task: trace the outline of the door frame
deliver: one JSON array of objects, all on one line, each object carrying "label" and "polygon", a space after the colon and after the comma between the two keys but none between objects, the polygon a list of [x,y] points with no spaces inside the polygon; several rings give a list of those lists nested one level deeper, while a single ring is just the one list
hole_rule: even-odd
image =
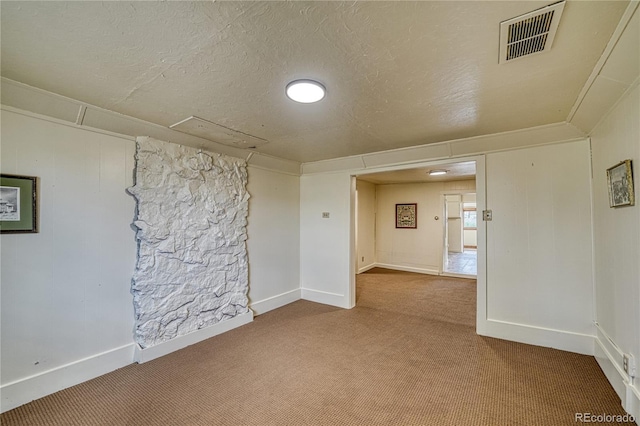
[{"label": "door frame", "polygon": [[[441,166],[470,161],[476,161],[476,201],[477,211],[481,213],[486,207],[486,155],[471,156],[431,161],[422,161],[408,164],[374,167],[351,174],[350,225],[350,268],[349,287],[346,292],[348,296],[347,304],[351,307],[355,306],[355,293],[357,264],[355,242],[356,225],[355,194],[356,178],[360,176],[374,173],[390,171],[412,169],[430,166]],[[478,220],[477,231],[477,300],[476,333],[485,334],[487,315],[487,296],[486,222]]]},{"label": "door frame", "polygon": [[[444,276],[464,278],[471,278],[474,276],[463,274],[450,273],[445,271],[445,267],[448,258],[447,245],[447,241],[448,237],[447,233],[448,229],[447,205],[446,198],[447,195],[461,195],[475,193],[475,189],[472,193],[470,190],[447,190],[441,192],[441,209],[443,213],[443,236],[440,271],[440,275]],[[464,250],[464,242],[463,244],[463,252]],[[464,234],[464,229],[462,231]],[[477,187],[477,180],[476,185]]]}]

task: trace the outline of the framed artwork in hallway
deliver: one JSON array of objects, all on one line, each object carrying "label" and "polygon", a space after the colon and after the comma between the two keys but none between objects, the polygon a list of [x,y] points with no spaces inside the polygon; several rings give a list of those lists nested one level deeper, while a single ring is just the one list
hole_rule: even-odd
[{"label": "framed artwork in hallway", "polygon": [[635,200],[633,182],[632,164],[631,160],[625,160],[606,170],[607,172],[607,179],[609,194],[610,207],[632,206],[635,204]]},{"label": "framed artwork in hallway", "polygon": [[413,229],[417,228],[417,203],[409,203],[407,204],[396,204],[396,228],[404,228]]}]

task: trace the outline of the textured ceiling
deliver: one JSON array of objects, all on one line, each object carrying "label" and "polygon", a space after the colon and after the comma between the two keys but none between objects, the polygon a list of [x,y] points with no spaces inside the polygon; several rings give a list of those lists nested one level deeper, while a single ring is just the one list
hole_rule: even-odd
[{"label": "textured ceiling", "polygon": [[[21,2],[1,1],[2,76],[29,85],[167,127],[192,115],[270,141],[257,151],[301,163],[506,131],[565,121],[582,88],[603,51],[628,3],[612,1],[568,1],[551,51],[498,66],[498,35],[500,22],[552,3],[523,1],[371,2]],[[327,96],[319,104],[303,105],[290,102],[283,93],[287,82],[300,78],[315,78],[328,88]]]}]

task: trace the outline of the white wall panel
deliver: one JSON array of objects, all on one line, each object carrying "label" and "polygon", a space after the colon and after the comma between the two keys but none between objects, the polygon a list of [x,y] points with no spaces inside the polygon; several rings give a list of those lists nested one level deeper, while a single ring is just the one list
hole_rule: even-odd
[{"label": "white wall panel", "polygon": [[288,301],[299,299],[300,275],[299,271],[300,257],[300,177],[248,166],[249,175],[248,190],[251,195],[249,202],[248,235],[247,245],[249,256],[249,295],[251,308],[259,314],[279,306]]},{"label": "white wall panel", "polygon": [[[2,110],[2,173],[33,175],[39,177],[40,232],[36,234],[6,234],[1,236],[2,346],[2,395],[3,409],[17,403],[11,391],[5,385],[45,375],[57,368],[132,345],[133,307],[130,289],[136,246],[130,226],[133,218],[134,201],[124,190],[132,184],[134,141],[87,131]],[[105,373],[99,370],[83,372],[85,380],[93,375]],[[120,361],[110,364],[114,369],[132,361],[129,357],[124,364]]]},{"label": "white wall panel", "polygon": [[[611,113],[596,128],[591,136],[593,161],[594,261],[595,278],[596,318],[601,328],[622,352],[633,355],[636,362],[636,368],[640,368],[640,196],[640,180],[640,87],[637,85],[619,102]],[[606,169],[625,159],[633,160],[636,206],[609,208]],[[632,414],[640,417],[640,388],[635,378],[635,392],[636,410]],[[619,389],[625,377],[618,377],[618,383],[613,383],[615,389]],[[621,369],[620,357],[609,360]],[[632,390],[627,389],[627,398],[634,398]],[[626,395],[620,395],[624,402]]]},{"label": "white wall panel", "polygon": [[376,240],[375,236],[376,232],[376,185],[371,183],[359,180],[357,183],[357,241],[356,245],[357,255],[357,267],[358,271],[371,267],[376,261]]},{"label": "white wall panel", "polygon": [[[351,276],[351,232],[350,228],[351,218],[351,203],[350,196],[352,189],[351,176],[346,173],[328,173],[330,174],[305,175],[301,176],[300,231],[301,250],[300,255],[301,286],[303,298],[344,307],[351,307],[349,292]],[[322,218],[323,211],[330,214],[329,218]]]},{"label": "white wall panel", "polygon": [[[2,412],[8,409],[131,363],[134,356],[133,329],[134,320],[131,281],[136,259],[135,232],[131,229],[135,207],[134,199],[125,190],[133,184],[135,142],[131,139],[104,134],[13,111],[2,110],[2,173],[34,175],[40,177],[40,234],[1,235]],[[299,176],[249,166],[250,204],[247,247],[250,266],[250,289],[251,307],[261,313],[300,298],[299,259]]]},{"label": "white wall panel", "polygon": [[587,335],[592,335],[592,283],[590,185],[589,146],[587,140],[583,141],[497,153],[487,155],[487,208],[493,210],[493,221],[487,223],[487,296],[488,320]]},{"label": "white wall panel", "polygon": [[463,252],[463,231],[462,220],[459,216],[458,218],[448,218],[448,251],[450,252],[459,253]]},{"label": "white wall panel", "polygon": [[[620,103],[615,110],[592,134],[595,241],[595,274],[597,305],[597,320],[605,330],[624,351],[632,351],[640,358],[640,261],[640,210],[638,198],[640,155],[640,89],[636,86],[635,90]],[[636,206],[630,207],[610,208],[609,203],[606,176],[606,169],[625,159],[633,159],[635,172]]]},{"label": "white wall panel", "polygon": [[[376,255],[378,264],[394,267],[410,268],[418,272],[436,274],[440,272],[443,247],[444,219],[443,193],[447,191],[457,191],[464,190],[475,191],[475,181],[471,180],[461,181],[403,184],[377,185]],[[410,203],[418,203],[417,210],[417,229],[395,229],[395,204]]]},{"label": "white wall panel", "polygon": [[[417,183],[411,184],[379,185],[377,193],[378,203],[377,234],[377,260],[379,264],[413,268],[426,273],[439,273],[443,239],[443,219],[441,193],[442,184]],[[417,203],[417,229],[396,229],[395,224],[396,204]],[[439,216],[440,220],[434,220],[435,216]]]},{"label": "white wall panel", "polygon": [[464,230],[463,232],[463,236],[464,246],[467,247],[473,247],[477,246],[477,231],[475,230]]}]

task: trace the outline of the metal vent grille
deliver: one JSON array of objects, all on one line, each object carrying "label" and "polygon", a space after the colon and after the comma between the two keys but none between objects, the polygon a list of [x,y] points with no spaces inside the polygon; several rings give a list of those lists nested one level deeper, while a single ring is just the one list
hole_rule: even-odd
[{"label": "metal vent grille", "polygon": [[561,13],[564,7],[565,2],[560,2],[509,20],[501,23],[500,64],[517,58],[537,53],[543,52],[550,49],[557,29]]}]

